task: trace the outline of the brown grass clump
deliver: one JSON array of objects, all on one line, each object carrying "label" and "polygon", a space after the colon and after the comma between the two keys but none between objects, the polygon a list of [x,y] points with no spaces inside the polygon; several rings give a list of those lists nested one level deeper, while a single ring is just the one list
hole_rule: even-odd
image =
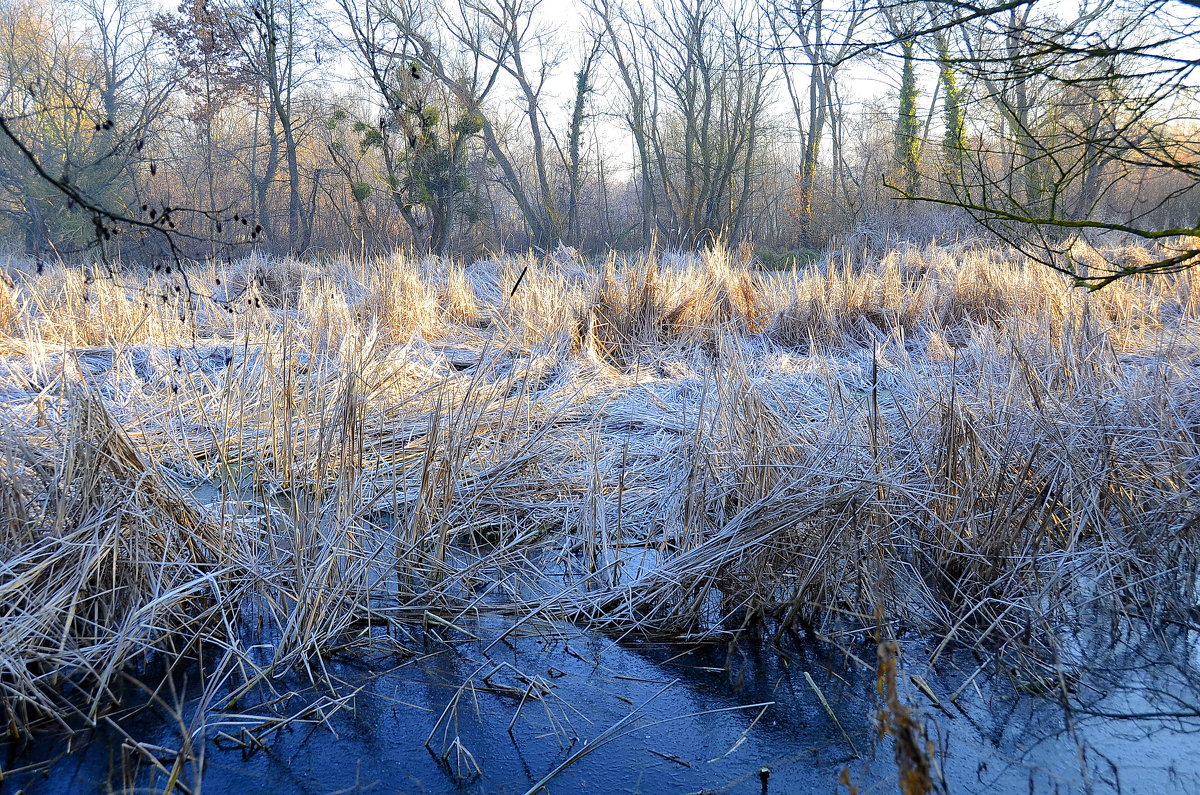
[{"label": "brown grass clump", "polygon": [[444,327],[436,288],[426,280],[412,263],[398,256],[388,260],[375,263],[365,282],[366,292],[360,304],[364,319],[377,324],[381,334],[394,341],[404,342],[417,333],[429,338],[439,335]]},{"label": "brown grass clump", "polygon": [[959,266],[941,271],[936,303],[931,308],[936,324],[943,328],[950,328],[999,322],[1033,303],[1025,275],[1016,267],[1007,263],[996,263],[987,256],[976,255],[965,258]]},{"label": "brown grass clump", "polygon": [[859,344],[881,334],[885,336],[895,330],[909,332],[928,317],[929,280],[926,276],[905,276],[896,257],[886,257],[877,269],[860,271],[848,259],[836,267],[831,264],[822,275],[797,277],[784,284],[785,305],[777,315],[772,328],[772,336],[783,345],[801,346],[813,341],[823,345]]},{"label": "brown grass clump", "polygon": [[314,351],[336,351],[347,336],[351,336],[360,330],[362,318],[346,292],[330,280],[321,279],[309,282],[302,290],[298,310],[308,321],[302,328],[308,349]]},{"label": "brown grass clump", "polygon": [[614,261],[610,261],[580,322],[582,344],[603,359],[622,366],[665,346],[705,345],[712,349],[720,333],[753,333],[762,330],[771,312],[750,271],[730,266],[728,254],[721,248],[703,254],[700,268],[690,263],[682,267],[662,267],[657,260],[642,258],[619,268]]},{"label": "brown grass clump", "polygon": [[499,262],[483,263],[486,267],[477,271],[474,277],[475,290],[483,307],[484,325],[495,328],[497,338],[518,349],[532,351],[550,348],[566,352],[578,348],[577,323],[588,287],[588,281],[551,263],[545,263],[531,255]]},{"label": "brown grass clump", "polygon": [[148,300],[139,301],[127,291],[108,280],[94,281],[83,273],[72,269],[47,272],[29,284],[35,323],[43,339],[62,342],[77,347],[106,345],[132,338],[145,328],[144,322],[156,307],[150,307]]},{"label": "brown grass clump", "polygon": [[192,339],[229,323],[224,306],[211,301],[208,296],[214,293],[212,275],[197,268],[195,273],[183,277],[173,265],[156,271],[110,271],[97,268],[51,268],[40,274],[14,270],[15,291],[24,305],[20,319],[40,341],[59,343],[74,348],[103,347],[145,342],[169,344]]},{"label": "brown grass clump", "polygon": [[652,261],[643,268],[633,268],[619,275],[615,263],[610,261],[603,274],[592,301],[585,311],[581,323],[580,337],[583,345],[605,360],[623,362],[635,358],[640,347],[662,345],[667,339],[667,297],[663,294],[665,287],[660,281],[657,263]]},{"label": "brown grass clump", "polygon": [[[198,296],[180,321],[176,274],[91,282],[72,270],[23,277],[0,373],[0,617],[4,719],[25,730],[59,710],[103,713],[114,676],[136,673],[151,649],[178,661],[199,642],[221,649],[247,688],[287,665],[318,672],[321,654],[345,641],[376,642],[362,627],[436,621],[469,610],[573,620],[622,632],[715,638],[764,627],[781,637],[794,630],[849,645],[886,623],[926,635],[933,664],[953,645],[996,656],[1030,682],[1089,664],[1089,648],[1157,619],[1191,622],[1197,566],[1200,316],[1192,275],[1124,283],[1090,295],[1006,252],[951,248],[897,251],[894,256],[786,275],[748,272],[719,253],[613,262],[600,274],[528,258],[501,259],[443,272],[404,260],[327,264],[281,303],[230,307]],[[223,286],[220,272],[189,273],[198,294]],[[920,778],[919,741],[906,765]],[[169,294],[161,310],[141,296]],[[175,482],[194,483],[203,506]]]},{"label": "brown grass clump", "polygon": [[696,292],[707,294],[707,300],[702,303],[707,309],[694,324],[731,327],[733,331],[744,333],[756,333],[762,330],[770,319],[771,303],[755,281],[753,273],[749,268],[750,256],[746,248],[735,261],[726,248],[718,246],[704,252],[702,256],[707,278]]},{"label": "brown grass clump", "polygon": [[481,315],[477,299],[462,267],[451,265],[445,274],[445,282],[440,287],[437,298],[447,323],[451,325],[464,326],[476,326],[480,322]]},{"label": "brown grass clump", "polygon": [[301,290],[305,283],[315,275],[311,266],[291,258],[274,258],[256,254],[238,262],[226,272],[224,288],[217,293],[217,297],[221,302],[240,304],[247,300],[254,301],[271,308],[295,307],[299,302]]},{"label": "brown grass clump", "polygon": [[0,336],[8,336],[16,331],[20,322],[22,313],[18,300],[15,284],[4,274],[0,273]]},{"label": "brown grass clump", "polygon": [[[5,508],[0,533],[6,575],[0,582],[0,653],[8,663],[0,708],[9,727],[28,727],[43,718],[68,719],[77,707],[92,718],[101,710],[107,688],[130,661],[154,649],[172,648],[174,653],[193,645],[206,621],[213,620],[219,577],[217,558],[222,533],[145,459],[96,395],[77,385],[66,389],[63,424],[52,430],[63,452],[39,444],[27,425],[7,425],[0,443],[0,504]],[[91,704],[73,704],[65,699],[58,679],[65,672],[93,695]],[[48,490],[55,496],[49,501],[30,499]]]}]

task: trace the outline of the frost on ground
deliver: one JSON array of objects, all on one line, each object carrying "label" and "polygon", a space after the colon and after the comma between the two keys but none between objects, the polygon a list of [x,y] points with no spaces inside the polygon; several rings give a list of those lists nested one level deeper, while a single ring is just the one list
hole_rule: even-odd
[{"label": "frost on ground", "polygon": [[1200,294],[1189,275],[1120,283],[1090,294],[1000,249],[904,248],[867,263],[836,259],[798,274],[756,272],[721,250],[700,257],[616,258],[595,267],[517,257],[460,265],[405,260],[311,263],[250,258],[234,265],[90,279],[76,269],[34,274],[14,262],[0,291],[0,590],[4,709],[12,725],[31,726],[66,709],[96,714],[108,682],[151,649],[183,655],[203,640],[254,670],[312,666],[322,653],[378,628],[481,609],[675,637],[717,637],[747,629],[807,633],[840,644],[884,626],[928,639],[934,657],[950,644],[999,653],[1031,681],[1061,680],[1131,625],[1194,624],[1200,463]]}]

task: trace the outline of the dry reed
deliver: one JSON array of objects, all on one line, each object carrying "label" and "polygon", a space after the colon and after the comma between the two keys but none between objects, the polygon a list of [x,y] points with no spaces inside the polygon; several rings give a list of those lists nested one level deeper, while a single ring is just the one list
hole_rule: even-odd
[{"label": "dry reed", "polygon": [[[237,660],[248,687],[281,666],[318,668],[321,655],[372,625],[427,620],[484,604],[522,616],[554,616],[622,630],[710,637],[757,626],[845,639],[883,619],[927,633],[939,652],[953,643],[1003,652],[1030,675],[1086,660],[1086,642],[1062,642],[1087,615],[1189,621],[1197,564],[1195,507],[1200,497],[1200,303],[1190,275],[1132,282],[1090,295],[1002,250],[927,248],[785,275],[750,272],[721,251],[699,258],[613,260],[594,273],[524,258],[442,269],[403,260],[311,266],[269,261],[88,282],[73,270],[13,275],[14,287],[0,287],[0,328],[13,350],[0,369],[1,703],[6,723],[22,732],[72,706],[87,716],[102,713],[110,678],[152,653],[215,644]],[[266,664],[248,649],[265,638],[272,650]]]}]

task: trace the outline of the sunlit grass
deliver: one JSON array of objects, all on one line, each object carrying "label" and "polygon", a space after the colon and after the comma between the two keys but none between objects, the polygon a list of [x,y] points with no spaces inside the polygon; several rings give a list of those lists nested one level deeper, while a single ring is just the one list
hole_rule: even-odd
[{"label": "sunlit grass", "polygon": [[9,725],[22,732],[58,715],[101,713],[111,680],[155,651],[183,657],[203,643],[223,649],[248,682],[265,668],[257,642],[270,644],[267,667],[318,670],[321,656],[375,625],[488,607],[668,636],[720,636],[755,626],[776,635],[797,629],[837,643],[882,620],[927,636],[936,652],[951,643],[998,650],[1032,672],[1086,664],[1086,638],[1062,641],[1084,616],[1184,616],[1194,601],[1200,429],[1200,305],[1190,276],[1123,282],[1089,294],[1001,249],[928,247],[896,250],[875,263],[839,258],[794,274],[758,272],[722,250],[695,257],[614,258],[594,266],[520,258],[456,265],[403,259],[306,263],[266,260],[89,279],[77,270],[8,268],[12,286],[0,285],[0,397],[4,419],[0,437],[0,658],[5,661],[0,702]]}]

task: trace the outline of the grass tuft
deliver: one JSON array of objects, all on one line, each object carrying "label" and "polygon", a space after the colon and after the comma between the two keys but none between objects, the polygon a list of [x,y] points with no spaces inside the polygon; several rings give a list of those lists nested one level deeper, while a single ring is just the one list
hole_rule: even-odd
[{"label": "grass tuft", "polygon": [[[285,666],[318,673],[322,656],[374,626],[453,624],[463,609],[490,609],[656,635],[721,638],[754,628],[848,642],[883,623],[926,635],[936,657],[954,645],[998,655],[1033,683],[1089,664],[1089,648],[1115,642],[1129,622],[1194,621],[1200,461],[1200,302],[1190,274],[1121,283],[1092,294],[1008,251],[973,247],[902,248],[870,261],[835,255],[798,273],[750,271],[745,252],[613,259],[595,268],[526,256],[448,267],[401,258],[311,264],[257,260],[178,273],[123,273],[99,280],[59,267],[37,275],[14,264],[0,294],[0,331],[7,336],[0,372],[0,658],[6,661],[0,707],[14,732],[108,712],[113,678],[211,646],[222,650],[235,692],[244,692]],[[446,762],[468,775],[472,756],[447,738]],[[922,777],[920,746],[904,764]]]}]

